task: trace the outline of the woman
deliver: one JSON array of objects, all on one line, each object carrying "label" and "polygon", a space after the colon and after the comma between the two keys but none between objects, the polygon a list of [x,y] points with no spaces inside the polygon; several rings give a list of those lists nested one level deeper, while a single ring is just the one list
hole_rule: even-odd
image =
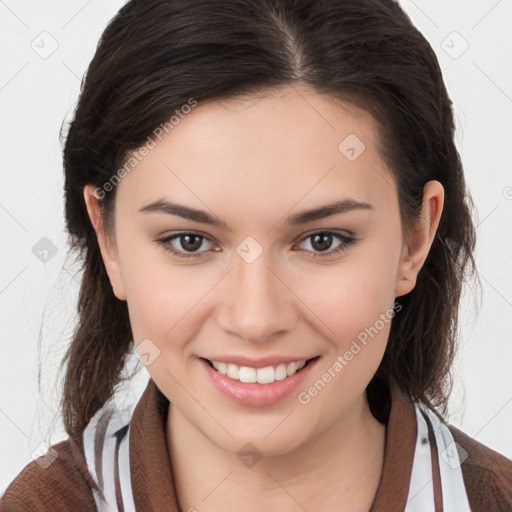
[{"label": "woman", "polygon": [[[475,233],[461,163],[455,146],[452,107],[434,51],[394,1],[200,1],[131,0],[106,28],[89,69],[64,149],[66,217],[72,245],[83,256],[84,272],[79,304],[80,321],[67,354],[62,410],[68,439],[51,447],[48,454],[25,467],[2,496],[1,510],[230,510],[471,511],[512,509],[512,462],[443,421],[457,329],[457,308],[466,272],[474,269]],[[112,399],[134,346],[151,379],[136,407],[119,410]]]}]

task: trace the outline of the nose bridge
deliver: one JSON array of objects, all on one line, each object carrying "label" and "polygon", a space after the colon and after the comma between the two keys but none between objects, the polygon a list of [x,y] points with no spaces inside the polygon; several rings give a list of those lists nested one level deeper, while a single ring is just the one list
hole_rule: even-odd
[{"label": "nose bridge", "polygon": [[[291,303],[292,294],[278,276],[269,251],[261,251],[259,255],[254,259],[236,255],[234,259],[234,267],[229,277],[228,295],[225,301],[221,327],[250,341],[263,341],[274,334],[290,329],[293,321],[293,307]],[[249,249],[249,254],[254,247]]]}]

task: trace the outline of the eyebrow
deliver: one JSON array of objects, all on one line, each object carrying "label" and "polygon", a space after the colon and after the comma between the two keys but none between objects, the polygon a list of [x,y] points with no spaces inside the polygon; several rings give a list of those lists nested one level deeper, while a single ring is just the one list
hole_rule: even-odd
[{"label": "eyebrow", "polygon": [[[316,208],[303,211],[290,217],[285,220],[285,226],[295,226],[356,210],[375,210],[371,204],[350,199],[346,199],[335,202]],[[218,217],[207,212],[164,200],[160,199],[140,208],[139,211],[144,213],[153,212],[162,213],[179,216],[186,219],[201,223],[223,228],[230,229],[226,223]]]}]

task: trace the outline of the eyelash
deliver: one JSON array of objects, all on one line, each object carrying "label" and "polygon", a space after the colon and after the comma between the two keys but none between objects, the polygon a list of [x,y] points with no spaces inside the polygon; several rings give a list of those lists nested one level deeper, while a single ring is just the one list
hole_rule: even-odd
[{"label": "eyelash", "polygon": [[[310,257],[315,258],[319,257],[322,258],[328,257],[345,252],[349,248],[347,247],[356,241],[355,237],[348,236],[338,232],[329,230],[324,230],[322,231],[317,231],[309,234],[300,239],[299,242],[300,243],[316,235],[324,234],[331,235],[339,239],[343,242],[337,249],[333,250],[313,253]],[[203,252],[189,254],[178,251],[169,246],[171,241],[187,235],[191,235],[210,241],[208,237],[192,232],[182,232],[161,238],[155,240],[158,245],[163,247],[167,251],[179,258],[186,259],[194,258],[195,259],[202,257]]]}]

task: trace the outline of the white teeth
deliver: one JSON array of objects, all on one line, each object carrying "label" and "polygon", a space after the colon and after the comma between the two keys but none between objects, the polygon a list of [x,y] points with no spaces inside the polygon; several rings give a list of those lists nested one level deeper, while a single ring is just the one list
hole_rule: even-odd
[{"label": "white teeth", "polygon": [[265,384],[274,382],[275,380],[275,371],[273,367],[269,366],[270,367],[261,368],[257,369],[256,374],[256,381],[261,384]]},{"label": "white teeth", "polygon": [[240,369],[237,365],[229,363],[228,365],[227,363],[227,371],[226,375],[231,378],[237,380],[239,380],[239,375]]},{"label": "white teeth", "polygon": [[227,363],[216,361],[211,361],[214,368],[220,373],[232,379],[247,383],[253,383],[268,384],[285,378],[294,374],[305,365],[306,360],[294,362],[287,364],[281,364],[275,367],[271,366],[257,369],[243,366],[239,367],[232,363]]},{"label": "white teeth", "polygon": [[297,363],[293,362],[291,363],[289,363],[287,367],[287,375],[290,376],[294,374],[297,370]]},{"label": "white teeth", "polygon": [[253,368],[247,367],[240,367],[239,374],[239,379],[241,382],[252,383],[256,382],[257,370]]},{"label": "white teeth", "polygon": [[281,380],[287,377],[286,366],[285,364],[281,364],[275,368],[275,380]]}]

